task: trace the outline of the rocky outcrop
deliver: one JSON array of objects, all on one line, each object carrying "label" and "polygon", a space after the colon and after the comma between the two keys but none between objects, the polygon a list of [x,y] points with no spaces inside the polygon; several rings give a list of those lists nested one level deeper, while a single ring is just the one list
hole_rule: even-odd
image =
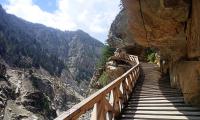
[{"label": "rocky outcrop", "polygon": [[[83,97],[78,93],[81,91],[76,91],[78,88],[77,84],[73,84],[72,81],[67,82],[64,75],[60,78],[53,76],[51,76],[48,72],[43,69],[40,70],[36,69],[25,69],[13,68],[8,66],[7,71],[4,75],[0,77],[0,119],[5,120],[28,119],[51,120],[64,111],[65,111],[75,104],[79,102]],[[0,64],[3,66],[6,68],[5,65]]]},{"label": "rocky outcrop", "polygon": [[[194,0],[191,1],[187,0],[155,0],[151,1],[147,0],[122,0],[122,3],[125,10],[126,18],[127,29],[125,33],[127,38],[131,38],[132,41],[124,39],[123,38],[124,42],[129,42],[131,46],[134,43],[138,44],[144,47],[152,47],[157,49],[160,55],[161,67],[163,72],[170,74],[171,82],[173,86],[175,85],[183,92],[186,102],[193,104],[200,104],[200,94],[198,88],[194,86],[199,86],[200,84],[198,81],[198,76],[196,71],[199,71],[200,67],[195,67],[199,65],[200,49],[200,38],[199,40],[200,30],[199,16],[198,14],[200,11],[200,1]],[[125,20],[119,20],[122,22]],[[185,72],[183,70],[187,71],[187,73]],[[188,73],[191,73],[190,76]]]},{"label": "rocky outcrop", "polygon": [[13,89],[10,83],[6,78],[1,76],[0,79],[0,119],[3,119],[4,118],[5,108],[7,105],[7,101],[10,99],[14,99],[15,97],[13,94]]},{"label": "rocky outcrop", "polygon": [[105,65],[101,68],[97,69],[94,73],[89,86],[88,94],[91,94],[95,92],[108,84],[122,75],[128,70],[131,68],[132,64],[128,61],[122,58],[117,57],[114,55],[115,56],[111,56],[108,60],[109,61],[105,63],[107,64]]},{"label": "rocky outcrop", "polygon": [[144,53],[145,47],[143,47],[135,42],[133,37],[129,35],[128,22],[127,10],[126,9],[122,9],[116,17],[112,24],[111,25],[107,41],[110,46],[114,48],[117,48],[125,50],[127,53],[132,54],[139,56],[140,61],[141,60],[144,60]]},{"label": "rocky outcrop", "polygon": [[[102,87],[98,85],[98,80],[103,73],[103,72],[105,69],[106,68],[102,69],[104,68],[99,68],[95,70],[93,74],[93,76],[90,81],[89,87],[90,89],[95,88],[99,89]],[[89,93],[90,93],[90,92],[89,91]]]},{"label": "rocky outcrop", "polygon": [[123,48],[129,46],[135,46],[136,43],[132,42],[134,41],[130,39],[132,38],[127,38],[130,36],[127,36],[128,32],[128,21],[126,11],[125,9],[122,9],[118,14],[115,19],[111,25],[108,37],[108,40],[107,41],[110,46],[116,48]]},{"label": "rocky outcrop", "polygon": [[113,61],[109,61],[106,66],[105,72],[108,74],[108,77],[110,81],[109,82],[113,81],[114,80],[119,77],[127,71],[131,66],[130,64],[120,61],[120,62]]}]

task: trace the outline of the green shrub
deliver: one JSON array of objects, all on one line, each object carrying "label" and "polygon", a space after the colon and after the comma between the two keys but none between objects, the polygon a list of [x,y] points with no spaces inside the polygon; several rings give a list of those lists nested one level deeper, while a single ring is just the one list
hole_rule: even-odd
[{"label": "green shrub", "polygon": [[156,50],[152,48],[147,48],[145,51],[145,57],[148,62],[150,62],[154,63],[156,59]]},{"label": "green shrub", "polygon": [[102,86],[106,86],[108,83],[108,74],[104,71],[100,77],[98,81],[99,81],[99,82]]},{"label": "green shrub", "polygon": [[155,53],[152,53],[148,55],[147,60],[150,62],[154,63],[156,59]]},{"label": "green shrub", "polygon": [[101,67],[105,65],[109,57],[113,56],[114,54],[115,48],[111,48],[110,46],[106,45],[102,48],[102,53],[101,57],[97,63],[97,68]]}]

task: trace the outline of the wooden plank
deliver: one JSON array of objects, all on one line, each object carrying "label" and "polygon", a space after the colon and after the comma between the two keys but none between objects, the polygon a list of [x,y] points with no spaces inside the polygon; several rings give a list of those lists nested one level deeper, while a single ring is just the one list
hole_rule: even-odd
[{"label": "wooden plank", "polygon": [[141,103],[130,103],[126,106],[133,106],[146,107],[160,107],[158,106],[163,107],[176,107],[174,106],[178,107],[176,106],[188,107],[186,106],[190,107],[192,106],[182,103],[153,103],[149,104]]},{"label": "wooden plank", "polygon": [[159,115],[181,115],[186,116],[184,115],[195,116],[199,116],[200,118],[200,111],[196,112],[197,111],[143,111],[139,110],[135,111],[130,111],[126,110],[128,111],[124,111],[124,114],[144,114]]},{"label": "wooden plank", "polygon": [[148,88],[137,88],[134,90],[138,91],[136,90],[147,91],[164,91],[175,92],[179,93],[178,92],[177,90],[165,89],[156,89],[150,88],[152,89]]},{"label": "wooden plank", "polygon": [[178,95],[182,95],[182,94],[175,92],[163,92],[159,91],[161,92],[151,91],[135,91],[135,94],[143,94],[156,95],[163,95],[161,94],[166,95],[175,95],[173,94]]},{"label": "wooden plank", "polygon": [[139,93],[134,93],[134,95],[146,96],[144,95],[149,96],[151,96],[156,95],[154,96],[159,95],[161,95],[166,96],[168,95],[171,96],[169,95],[174,96],[172,95],[177,96],[182,96],[182,95],[178,93],[174,94],[166,93],[141,93],[137,92]]},{"label": "wooden plank", "polygon": [[171,91],[167,90],[169,91],[165,90],[137,90],[137,89],[133,92],[145,92],[143,93],[148,92],[146,93],[151,92],[156,92],[169,93],[179,93],[180,95],[180,92],[175,91]]},{"label": "wooden plank", "polygon": [[152,88],[166,89],[171,89],[171,87],[170,86],[166,86],[162,85],[164,86],[160,85],[155,85],[145,84],[147,85],[143,84],[141,85],[137,84],[137,87],[141,88],[142,87],[149,88],[147,87]]},{"label": "wooden plank", "polygon": [[165,103],[168,102],[166,103],[173,102],[171,103],[176,102],[184,102],[184,100],[182,99],[176,99],[178,100],[174,99],[176,100],[155,100],[141,101],[135,100],[131,100],[128,102],[132,102],[145,103],[161,103],[161,102]]},{"label": "wooden plank", "polygon": [[136,97],[145,98],[150,97],[148,98],[155,97],[179,97],[183,95],[177,94],[173,95],[173,94],[168,95],[164,94],[165,95],[161,94],[157,95],[159,94],[152,94],[154,95],[150,94],[143,94],[135,93],[130,97],[132,98]]},{"label": "wooden plank", "polygon": [[199,109],[198,108],[190,107],[141,107],[137,106],[139,107],[126,107],[126,110],[130,110],[128,109],[133,110],[153,110],[160,111],[171,110],[182,111],[180,110],[194,111],[199,111]]},{"label": "wooden plank", "polygon": [[183,100],[185,98],[181,97],[166,97],[162,96],[164,97],[150,97],[146,98],[134,97],[129,99],[132,100],[142,100],[140,101],[147,100],[172,100],[177,99],[181,100],[179,99]]},{"label": "wooden plank", "polygon": [[163,120],[161,119],[166,120],[192,120],[190,119],[195,120],[200,120],[200,117],[196,116],[177,116],[163,115],[141,115],[135,114],[137,115],[122,115],[122,119],[124,117],[125,118],[129,118],[140,119],[144,119],[159,120]]},{"label": "wooden plank", "polygon": [[164,86],[166,87],[164,87],[157,85],[158,86],[152,85],[143,85],[137,84],[136,88],[140,89],[138,88],[144,88],[157,89],[163,90],[164,89],[172,90],[176,90],[178,89],[170,88],[170,86],[168,87]]}]

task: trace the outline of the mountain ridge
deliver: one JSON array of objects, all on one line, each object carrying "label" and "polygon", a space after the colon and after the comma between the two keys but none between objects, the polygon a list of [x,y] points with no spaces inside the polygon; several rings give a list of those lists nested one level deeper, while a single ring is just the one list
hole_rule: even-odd
[{"label": "mountain ridge", "polygon": [[11,119],[30,119],[51,120],[64,111],[65,111],[84,98],[84,95],[97,62],[101,54],[101,49],[104,45],[99,41],[92,37],[87,33],[81,30],[73,31],[63,31],[45,26],[40,24],[35,24],[24,20],[11,14],[7,14],[5,10],[0,6],[0,78],[0,119],[6,120]]},{"label": "mountain ridge", "polygon": [[[67,64],[69,65],[72,61],[71,62],[68,58],[67,54],[70,54],[72,58],[73,56],[67,51],[74,51],[69,48],[69,44],[73,44],[75,47],[74,42],[82,42],[83,47],[88,47],[86,44],[88,44],[90,48],[91,46],[95,46],[95,48],[94,47],[88,51],[92,50],[96,48],[100,48],[104,45],[99,41],[93,38],[87,33],[81,30],[73,31],[63,31],[53,28],[47,27],[43,25],[39,24],[35,24],[24,20],[13,15],[9,14],[8,14],[4,11],[2,7],[1,8],[0,13],[3,17],[0,21],[0,32],[4,34],[5,37],[9,36],[13,37],[17,39],[16,41],[19,42],[24,42],[30,41],[30,45],[35,44],[39,44],[44,51],[50,53],[48,54],[58,55],[57,57],[62,60]],[[96,51],[99,52],[98,55],[93,56],[95,59],[100,56],[100,51]],[[23,37],[28,37],[23,40],[22,36],[23,34]],[[13,41],[13,38],[5,38],[9,40],[12,39]],[[83,51],[86,48],[82,48]],[[90,77],[92,73],[90,71]],[[68,62],[66,61],[70,61],[70,63]],[[57,73],[60,74],[60,73],[61,72]],[[12,32],[17,32],[15,33]],[[16,35],[13,34],[18,34]],[[18,39],[16,38],[19,37]]]}]

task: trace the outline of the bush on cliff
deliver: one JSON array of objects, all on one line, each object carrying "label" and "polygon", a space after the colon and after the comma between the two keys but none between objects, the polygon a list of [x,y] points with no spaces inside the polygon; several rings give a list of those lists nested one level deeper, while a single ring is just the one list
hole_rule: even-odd
[{"label": "bush on cliff", "polygon": [[109,57],[113,56],[114,54],[115,48],[113,48],[107,45],[105,45],[102,49],[102,53],[101,57],[97,63],[97,68],[99,68],[105,65]]},{"label": "bush on cliff", "polygon": [[104,71],[100,77],[98,81],[99,81],[100,85],[105,86],[108,84],[108,74]]}]

